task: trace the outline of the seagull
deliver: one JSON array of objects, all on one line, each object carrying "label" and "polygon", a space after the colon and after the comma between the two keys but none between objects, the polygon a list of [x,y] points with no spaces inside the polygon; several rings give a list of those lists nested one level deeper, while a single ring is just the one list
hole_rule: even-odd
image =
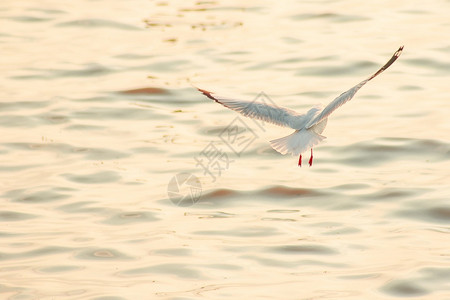
[{"label": "seagull", "polygon": [[344,92],[332,101],[326,106],[317,105],[312,108],[305,114],[298,113],[290,109],[262,103],[233,99],[219,96],[212,92],[198,88],[197,89],[207,97],[222,105],[243,115],[252,118],[285,127],[289,127],[295,130],[292,134],[269,142],[273,149],[284,155],[286,154],[299,155],[298,166],[302,166],[302,153],[311,148],[311,155],[309,161],[309,166],[312,167],[313,157],[313,148],[327,137],[321,135],[327,125],[328,117],[338,108],[353,98],[357,91],[369,81],[376,77],[394,63],[403,51],[402,45],[393,55],[388,62],[372,75],[350,89]]}]

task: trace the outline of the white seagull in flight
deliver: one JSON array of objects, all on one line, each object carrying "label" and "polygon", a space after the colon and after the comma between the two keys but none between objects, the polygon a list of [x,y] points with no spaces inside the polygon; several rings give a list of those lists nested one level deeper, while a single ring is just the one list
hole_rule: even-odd
[{"label": "white seagull in flight", "polygon": [[292,134],[281,138],[270,141],[271,147],[282,154],[300,155],[298,165],[301,166],[302,162],[302,153],[311,148],[311,155],[309,161],[311,167],[313,160],[313,152],[312,148],[327,137],[321,135],[326,126],[328,118],[332,112],[353,98],[357,91],[369,81],[374,78],[393,64],[400,55],[403,49],[402,45],[393,55],[390,60],[375,73],[355,86],[343,93],[331,102],[324,108],[320,106],[313,107],[305,114],[298,113],[287,108],[274,106],[256,102],[252,102],[221,97],[211,92],[197,88],[201,92],[206,96],[214,101],[247,117],[269,122],[280,126],[289,127],[295,130]]}]

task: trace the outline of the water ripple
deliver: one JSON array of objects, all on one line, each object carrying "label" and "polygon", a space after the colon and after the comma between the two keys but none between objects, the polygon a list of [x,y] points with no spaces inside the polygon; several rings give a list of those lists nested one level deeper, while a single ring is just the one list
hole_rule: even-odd
[{"label": "water ripple", "polygon": [[321,14],[301,13],[303,14],[298,14],[290,17],[294,20],[297,21],[301,21],[319,19],[325,19],[328,21],[339,23],[352,22],[356,22],[367,21],[371,20],[370,18],[359,15],[349,15],[333,13],[319,13]]},{"label": "water ripple", "polygon": [[56,246],[45,246],[47,247],[42,247],[27,251],[21,252],[14,252],[8,253],[4,252],[0,252],[0,260],[25,259],[28,258],[33,258],[41,256],[58,254],[59,253],[64,253],[69,252],[73,250],[72,248]]},{"label": "water ripple", "polygon": [[399,138],[381,138],[357,143],[346,146],[344,152],[340,146],[330,150],[334,153],[340,153],[335,157],[341,157],[340,162],[344,164],[367,167],[386,163],[398,160],[398,157],[422,160],[424,155],[433,160],[444,161],[450,159],[450,144],[442,141],[434,140]]},{"label": "water ripple", "polygon": [[121,177],[117,172],[109,171],[98,171],[100,172],[95,172],[88,174],[83,175],[71,173],[60,174],[64,177],[68,180],[76,183],[87,184],[103,184],[120,181]]},{"label": "water ripple", "polygon": [[434,223],[443,224],[450,224],[450,206],[444,206],[446,205],[438,206],[434,206],[432,203],[432,206],[427,208],[417,209],[402,209],[394,213],[394,215],[399,217],[406,218],[413,220],[425,221]]},{"label": "water ripple", "polygon": [[267,237],[274,236],[279,234],[277,230],[270,227],[265,227],[259,226],[257,227],[244,227],[229,231],[230,230],[207,230],[197,231],[193,232],[193,234],[213,236],[219,236],[226,237],[224,236],[243,237]]},{"label": "water ripple", "polygon": [[70,190],[65,188],[51,187],[39,187],[37,191],[32,191],[29,189],[22,189],[12,190],[7,192],[3,194],[3,196],[13,201],[32,204],[49,202],[62,200],[71,197],[66,193]]},{"label": "water ripple", "polygon": [[303,67],[295,73],[295,76],[318,76],[322,77],[326,75],[329,76],[338,76],[340,77],[353,74],[357,75],[361,74],[361,70],[368,70],[372,68],[376,67],[376,64],[366,61],[362,61],[364,62],[355,63],[351,66],[346,65],[338,66],[332,66],[328,65],[324,66],[319,66]]},{"label": "water ripple", "polygon": [[147,212],[141,212],[137,211],[135,212],[122,212],[114,215],[107,219],[108,220],[103,221],[103,223],[113,225],[121,225],[137,223],[148,222],[154,222],[160,219],[158,218],[157,218],[155,213]]},{"label": "water ripple", "polygon": [[414,59],[407,59],[406,62],[411,65],[425,69],[433,71],[435,75],[444,74],[449,74],[450,67],[450,63],[429,58],[418,58]]},{"label": "water ripple", "polygon": [[116,151],[112,149],[100,148],[96,148],[92,147],[90,148],[73,146],[73,145],[63,143],[47,142],[41,143],[6,143],[2,144],[7,148],[15,150],[36,151],[43,151],[66,155],[69,154],[80,154],[84,155],[84,158],[88,160],[106,160],[124,158],[129,156],[131,154]]},{"label": "water ripple", "polygon": [[423,296],[429,294],[429,291],[428,291],[420,286],[417,282],[406,281],[402,280],[395,280],[385,285],[381,290],[386,293],[393,296],[408,297],[418,297]]},{"label": "water ripple", "polygon": [[129,269],[118,273],[123,276],[145,275],[156,274],[167,274],[172,275],[183,278],[197,279],[206,278],[203,274],[194,268],[189,266],[184,263],[180,264],[176,263],[169,263],[165,264],[159,264],[146,267],[136,268]]},{"label": "water ripple", "polygon": [[118,260],[127,260],[131,259],[131,257],[115,249],[101,248],[87,248],[77,252],[76,256],[74,257],[79,259],[94,260],[115,261]]},{"label": "water ripple", "polygon": [[272,251],[282,254],[292,254],[299,255],[297,254],[303,255],[301,254],[324,255],[333,255],[338,253],[337,251],[329,247],[324,246],[320,245],[286,245],[282,246],[278,246],[271,248],[271,252]]},{"label": "water ripple", "polygon": [[0,222],[4,222],[21,221],[32,219],[37,217],[36,215],[18,212],[16,211],[11,211],[1,210],[0,213]]},{"label": "water ripple", "polygon": [[55,26],[62,27],[74,27],[83,28],[83,27],[92,29],[99,28],[119,29],[124,30],[142,30],[142,28],[119,22],[105,19],[78,19],[76,20],[59,23]]}]

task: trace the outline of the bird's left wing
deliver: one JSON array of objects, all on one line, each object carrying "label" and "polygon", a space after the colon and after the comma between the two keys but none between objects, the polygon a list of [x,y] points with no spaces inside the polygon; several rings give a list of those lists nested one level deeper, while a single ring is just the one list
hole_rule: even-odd
[{"label": "bird's left wing", "polygon": [[402,45],[394,54],[389,61],[370,77],[343,93],[326,106],[317,116],[312,119],[306,124],[306,128],[308,129],[314,126],[322,121],[327,118],[331,113],[344,104],[353,98],[357,91],[369,81],[374,78],[389,67],[400,55],[403,49]]},{"label": "bird's left wing", "polygon": [[240,113],[245,116],[256,119],[275,124],[281,126],[292,127],[293,120],[301,116],[294,111],[283,107],[280,107],[254,101],[253,102],[241,100],[237,100],[218,96],[214,93],[202,89],[196,88],[206,96],[211,99],[220,104],[230,109]]}]

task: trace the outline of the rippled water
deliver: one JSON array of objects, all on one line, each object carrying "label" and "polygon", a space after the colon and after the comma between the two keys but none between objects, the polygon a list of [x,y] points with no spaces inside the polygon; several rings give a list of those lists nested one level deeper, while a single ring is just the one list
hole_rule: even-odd
[{"label": "rippled water", "polygon": [[[450,205],[450,164],[448,79],[450,75],[448,1],[380,1],[372,3],[357,1],[275,2],[245,1],[50,1],[5,1],[0,4],[0,38],[3,75],[0,80],[1,179],[0,236],[0,299],[389,299],[410,297],[416,299],[450,299]],[[326,103],[382,66],[400,45],[405,45],[404,53],[392,67],[366,86],[329,119],[325,143],[315,148],[314,166],[297,168],[297,157],[283,156],[271,149],[267,141],[289,134],[290,130],[241,118],[198,93],[191,85],[251,100],[258,96],[301,112],[320,102]],[[220,151],[221,164],[203,171],[198,162],[211,146]],[[182,185],[177,191],[171,183],[177,173],[187,174],[202,187]],[[226,133],[231,127],[248,135],[237,147]],[[190,202],[172,202],[169,195],[194,195]]]}]

